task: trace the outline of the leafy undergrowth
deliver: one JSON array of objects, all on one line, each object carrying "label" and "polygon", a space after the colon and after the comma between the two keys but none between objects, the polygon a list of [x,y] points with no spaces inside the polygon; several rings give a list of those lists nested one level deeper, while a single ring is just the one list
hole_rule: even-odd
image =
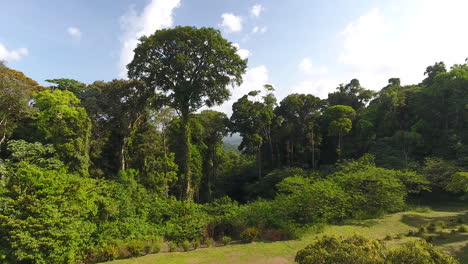
[{"label": "leafy undergrowth", "polygon": [[348,221],[341,225],[332,225],[325,227],[324,233],[307,235],[298,240],[275,242],[255,242],[251,244],[240,244],[210,248],[203,248],[188,252],[159,253],[137,258],[121,260],[110,262],[116,264],[144,263],[191,264],[211,264],[220,263],[224,264],[263,263],[279,264],[292,263],[296,252],[312,242],[317,236],[326,235],[346,236],[357,234],[377,239],[384,239],[390,247],[414,239],[430,239],[436,245],[457,257],[461,263],[468,263],[468,233],[457,229],[464,224],[468,224],[468,205],[453,205],[440,207],[435,206],[431,209],[419,208],[409,211],[388,215],[378,219]]}]

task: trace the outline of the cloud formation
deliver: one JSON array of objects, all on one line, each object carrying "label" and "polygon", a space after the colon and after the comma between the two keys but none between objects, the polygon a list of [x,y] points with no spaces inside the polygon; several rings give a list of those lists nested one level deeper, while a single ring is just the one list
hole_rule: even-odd
[{"label": "cloud formation", "polygon": [[302,59],[298,66],[299,70],[303,73],[308,75],[319,74],[324,74],[328,72],[328,68],[325,66],[315,66],[312,62],[310,58],[306,57]]},{"label": "cloud formation", "polygon": [[243,23],[242,17],[238,16],[233,15],[235,14],[229,13],[225,13],[221,15],[222,19],[223,20],[221,25],[224,29],[226,32],[230,33],[234,32],[238,32],[242,31],[242,21]]},{"label": "cloud formation", "polygon": [[82,34],[79,28],[75,27],[68,27],[67,29],[67,33],[74,39],[78,40],[81,39]]},{"label": "cloud formation", "polygon": [[132,61],[134,54],[133,50],[136,48],[139,38],[144,35],[150,35],[159,29],[171,27],[173,24],[173,20],[174,10],[180,6],[180,0],[151,0],[141,13],[137,13],[132,7],[126,14],[121,17],[121,26],[123,33],[120,39],[122,45],[120,55],[118,67],[119,67],[119,77],[123,78],[127,78],[127,72],[126,65]]},{"label": "cloud formation", "polygon": [[259,17],[261,13],[264,9],[264,7],[260,4],[256,4],[253,6],[252,7],[250,11],[251,15],[255,17]]},{"label": "cloud formation", "polygon": [[269,84],[269,79],[268,70],[265,65],[261,65],[253,68],[248,68],[246,72],[243,76],[243,83],[238,87],[234,87],[231,92],[232,92],[231,98],[223,104],[219,106],[214,107],[213,110],[215,110],[226,113],[229,117],[232,113],[232,104],[236,102],[242,96],[253,90],[261,90],[265,84]]},{"label": "cloud formation", "polygon": [[9,62],[18,61],[24,56],[28,54],[29,52],[27,48],[21,48],[13,50],[10,50],[1,43],[0,44],[0,61],[5,61]]},{"label": "cloud formation", "polygon": [[426,67],[442,60],[449,66],[455,63],[462,63],[467,56],[468,34],[463,34],[468,26],[465,12],[468,8],[468,2],[463,0],[448,0],[442,4],[436,0],[428,0],[423,3],[417,4],[418,8],[408,14],[397,17],[385,16],[381,10],[374,8],[352,21],[338,34],[342,47],[338,61],[346,67],[348,72],[344,74],[348,79],[358,78],[365,87],[376,90],[380,89],[386,85],[389,78],[396,77],[401,78],[403,84],[410,84],[417,83],[424,78],[423,74]]},{"label": "cloud formation", "polygon": [[256,26],[252,29],[252,33],[265,33],[267,31],[267,27],[265,26],[262,27]]},{"label": "cloud formation", "polygon": [[231,44],[237,48],[237,54],[243,59],[245,59],[249,57],[250,55],[250,51],[246,49],[241,49],[239,44],[237,43],[235,43]]}]

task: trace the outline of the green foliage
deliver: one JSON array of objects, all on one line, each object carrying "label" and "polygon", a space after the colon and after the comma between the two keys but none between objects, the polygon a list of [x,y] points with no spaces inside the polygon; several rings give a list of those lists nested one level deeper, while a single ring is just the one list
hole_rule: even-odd
[{"label": "green foliage", "polygon": [[40,86],[33,80],[27,77],[21,72],[6,67],[3,62],[0,62],[0,147],[11,136],[16,128],[24,118],[30,117],[34,113],[33,108],[29,106],[29,101],[34,93],[46,89]]},{"label": "green foliage", "polygon": [[169,252],[176,252],[178,250],[178,246],[177,243],[176,243],[172,241],[171,242],[170,241],[168,245],[169,249]]},{"label": "green foliage", "polygon": [[230,83],[240,85],[242,81],[242,76],[246,68],[246,60],[242,60],[236,52],[236,48],[229,42],[221,36],[220,32],[212,28],[180,27],[158,30],[150,36],[141,38],[140,42],[135,50],[135,57],[127,67],[129,78],[143,80],[148,86],[158,90],[158,101],[167,106],[174,108],[179,114],[181,118],[181,146],[179,168],[184,187],[183,197],[190,200],[194,193],[192,189],[192,172],[190,166],[191,154],[190,133],[188,125],[191,114],[205,105],[209,107],[221,104],[229,98],[230,93],[227,87]]},{"label": "green foliage", "polygon": [[451,178],[446,187],[446,190],[450,192],[459,193],[467,193],[468,191],[468,172],[457,172],[452,175]]},{"label": "green foliage", "polygon": [[185,241],[182,241],[180,245],[185,252],[189,251],[191,247],[191,243],[187,240],[183,240]]},{"label": "green foliage", "polygon": [[424,165],[421,170],[421,173],[426,176],[426,178],[430,181],[432,186],[436,188],[442,189],[446,188],[450,180],[452,175],[459,171],[463,171],[452,161],[450,161],[439,158],[429,157],[424,160]]},{"label": "green foliage", "polygon": [[317,240],[313,243],[298,252],[294,260],[300,264],[336,263],[351,264],[361,264],[365,263],[372,264],[384,263],[395,264],[406,263],[439,264],[455,264],[460,263],[452,257],[444,253],[437,249],[432,245],[422,240],[407,243],[394,249],[388,250],[382,242],[355,235],[344,239],[325,236]]},{"label": "green foliage", "polygon": [[77,106],[81,101],[68,91],[55,90],[53,91],[46,91],[38,93],[35,98],[35,107],[39,110],[37,114],[37,127],[44,135],[47,142],[53,144],[61,160],[73,171],[85,176],[88,175],[90,139],[91,131],[91,122],[84,108]]},{"label": "green foliage", "polygon": [[213,247],[215,243],[215,241],[211,238],[206,238],[205,241],[206,246],[209,247]]},{"label": "green foliage", "polygon": [[289,220],[290,219],[296,223],[303,224],[338,221],[344,218],[348,215],[351,208],[351,204],[349,194],[345,192],[343,188],[338,184],[329,180],[323,180],[312,183],[307,183],[304,185],[302,190],[296,191],[289,195],[281,195],[276,198],[278,206],[277,210],[282,210]]},{"label": "green foliage", "polygon": [[225,246],[231,243],[232,239],[231,237],[227,236],[223,236],[221,239],[222,242]]},{"label": "green foliage", "polygon": [[254,241],[258,238],[260,234],[258,230],[257,229],[253,227],[248,227],[250,228],[246,228],[240,235],[240,238],[242,242],[246,243],[250,243]]},{"label": "green foliage", "polygon": [[294,260],[300,264],[323,264],[332,263],[355,264],[374,264],[385,263],[382,255],[383,246],[380,242],[356,235],[345,239],[341,239],[334,237],[325,236],[317,240],[313,243],[298,252]]},{"label": "green foliage", "polygon": [[48,82],[54,84],[51,88],[54,90],[56,89],[64,91],[69,91],[78,96],[85,90],[86,86],[85,84],[75,80],[71,79],[63,78],[59,78],[61,79],[51,79],[45,80]]},{"label": "green foliage", "polygon": [[69,174],[62,171],[44,170],[32,165],[22,162],[20,167],[13,173],[9,174],[7,184],[2,192],[0,214],[0,227],[1,247],[7,253],[7,262],[20,262],[49,263],[75,263],[81,260],[91,245],[89,244],[91,235],[96,229],[96,224],[89,220],[97,214],[97,197],[93,189],[93,180],[81,178],[75,175]]},{"label": "green foliage", "polygon": [[64,164],[57,158],[55,149],[51,144],[45,145],[38,142],[33,143],[29,143],[23,140],[10,140],[8,143],[7,149],[10,153],[8,161],[8,165],[14,167],[17,163],[25,162],[29,164],[37,166],[44,169],[57,170],[64,168]]},{"label": "green foliage", "polygon": [[126,245],[128,250],[133,257],[137,257],[141,255],[145,248],[145,244],[140,240],[130,240]]},{"label": "green foliage", "polygon": [[430,264],[458,264],[459,262],[452,257],[444,253],[430,244],[422,240],[418,240],[416,241],[407,243],[401,246],[394,250],[390,251],[387,257],[387,263],[407,263]]},{"label": "green foliage", "polygon": [[330,178],[338,182],[341,187],[346,190],[350,200],[353,215],[356,216],[363,213],[368,216],[372,216],[381,214],[385,212],[395,212],[405,208],[405,200],[407,193],[405,186],[398,176],[398,171],[391,170],[375,167],[369,159],[369,156],[366,156],[362,159],[345,166],[342,170],[330,176]]},{"label": "green foliage", "polygon": [[352,128],[352,120],[355,111],[352,107],[343,105],[336,105],[330,107],[325,110],[324,117],[326,121],[327,119],[328,125],[328,135],[338,137],[338,143],[337,152],[340,160],[341,158],[342,149],[341,142],[342,136],[346,135]]}]

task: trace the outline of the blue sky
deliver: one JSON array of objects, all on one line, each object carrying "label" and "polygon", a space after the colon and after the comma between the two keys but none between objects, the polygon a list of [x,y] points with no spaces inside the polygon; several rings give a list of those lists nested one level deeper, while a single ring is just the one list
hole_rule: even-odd
[{"label": "blue sky", "polygon": [[73,78],[86,83],[125,77],[124,65],[131,59],[133,49],[139,36],[151,33],[160,28],[182,25],[214,27],[220,29],[224,37],[239,46],[240,54],[249,58],[249,67],[245,75],[243,86],[234,88],[232,100],[216,109],[229,113],[232,102],[250,90],[260,89],[264,83],[274,84],[278,99],[292,92],[311,93],[317,96],[324,97],[341,83],[346,83],[352,78],[358,78],[366,88],[377,90],[384,86],[389,78],[400,77],[405,85],[422,80],[425,67],[437,61],[444,61],[449,65],[463,62],[468,55],[468,21],[465,17],[468,1],[462,0],[439,1],[435,0],[392,1],[350,0],[309,1],[303,0],[151,0],[101,0],[97,1],[85,0],[17,0],[0,3],[0,59],[7,61],[7,65],[24,72],[29,76],[43,84],[46,78]]}]

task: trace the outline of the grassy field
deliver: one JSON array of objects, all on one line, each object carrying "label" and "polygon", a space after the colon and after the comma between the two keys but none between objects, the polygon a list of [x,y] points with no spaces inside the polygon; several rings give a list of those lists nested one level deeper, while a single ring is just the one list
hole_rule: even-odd
[{"label": "grassy field", "polygon": [[[377,239],[389,239],[387,243],[390,247],[417,238],[405,236],[411,230],[417,231],[422,226],[441,221],[455,224],[461,218],[466,224],[468,220],[468,205],[454,205],[448,206],[419,209],[388,215],[378,219],[358,221],[350,221],[345,224],[327,226],[323,233],[306,235],[301,240],[286,241],[267,243],[261,242],[233,245],[211,248],[203,248],[188,252],[162,253],[149,255],[138,258],[119,260],[110,263],[117,264],[144,263],[187,264],[231,264],[238,263],[277,264],[294,263],[293,259],[297,251],[303,248],[319,236],[326,235],[348,236],[358,234]],[[468,263],[468,233],[450,233],[452,226],[438,232],[433,243],[459,258],[461,263]],[[441,237],[440,232],[444,232]]]}]

